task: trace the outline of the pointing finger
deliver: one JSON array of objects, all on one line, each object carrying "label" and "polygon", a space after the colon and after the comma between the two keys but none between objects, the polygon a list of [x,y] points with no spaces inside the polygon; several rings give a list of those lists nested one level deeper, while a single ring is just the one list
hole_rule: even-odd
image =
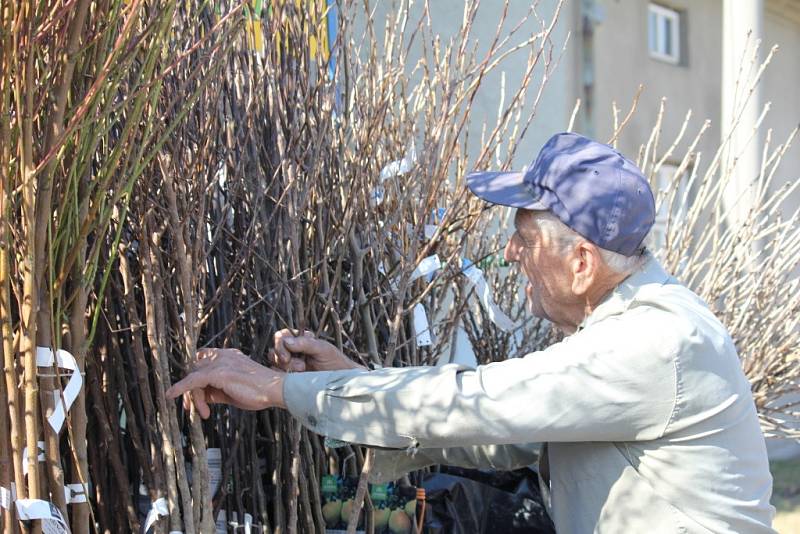
[{"label": "pointing finger", "polygon": [[170,399],[174,399],[186,392],[195,389],[205,388],[209,383],[209,378],[208,373],[205,373],[201,370],[190,372],[186,377],[174,384],[165,392],[167,397]]}]

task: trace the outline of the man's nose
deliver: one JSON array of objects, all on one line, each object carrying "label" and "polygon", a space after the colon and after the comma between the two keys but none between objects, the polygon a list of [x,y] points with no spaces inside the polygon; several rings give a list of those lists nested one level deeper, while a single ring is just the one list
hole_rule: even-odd
[{"label": "man's nose", "polygon": [[506,244],[503,255],[505,260],[510,263],[517,262],[517,256],[515,252],[513,244],[511,239],[509,239]]}]

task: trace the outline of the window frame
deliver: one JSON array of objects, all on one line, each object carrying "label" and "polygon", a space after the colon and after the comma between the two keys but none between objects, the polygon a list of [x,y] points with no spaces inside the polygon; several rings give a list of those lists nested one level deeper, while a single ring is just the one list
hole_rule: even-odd
[{"label": "window frame", "polygon": [[[648,5],[648,19],[647,26],[648,30],[647,43],[648,50],[650,57],[665,62],[676,65],[680,64],[681,60],[681,31],[682,17],[679,11],[657,4],[651,2]],[[670,38],[672,46],[672,54],[668,53],[664,50],[666,42],[664,31],[664,20],[669,20],[671,24]],[[651,35],[651,27],[650,20],[651,16],[655,16],[655,36]],[[655,42],[655,50],[651,46],[651,42]]]}]

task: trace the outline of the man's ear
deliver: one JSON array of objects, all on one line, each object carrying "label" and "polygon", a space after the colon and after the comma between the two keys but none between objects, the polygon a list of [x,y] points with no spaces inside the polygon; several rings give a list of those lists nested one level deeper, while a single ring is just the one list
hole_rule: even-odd
[{"label": "man's ear", "polygon": [[570,267],[572,275],[572,290],[575,295],[584,296],[593,285],[596,279],[600,265],[600,260],[599,251],[596,246],[589,242],[584,240],[579,240],[573,248],[573,254],[570,260]]}]

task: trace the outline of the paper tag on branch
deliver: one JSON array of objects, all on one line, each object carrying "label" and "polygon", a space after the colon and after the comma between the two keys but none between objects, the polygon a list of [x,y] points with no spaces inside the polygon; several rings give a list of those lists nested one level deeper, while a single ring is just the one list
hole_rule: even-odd
[{"label": "paper tag on branch", "polygon": [[65,496],[65,500],[67,504],[78,504],[87,502],[87,497],[84,491],[84,486],[78,482],[74,484],[66,484],[64,487]]},{"label": "paper tag on branch", "polygon": [[433,210],[431,214],[431,223],[424,225],[424,238],[430,240],[436,232],[438,230],[439,226],[443,220],[447,210],[444,208],[440,207]]},{"label": "paper tag on branch", "polygon": [[432,345],[432,341],[431,332],[426,312],[424,307],[420,302],[413,307],[413,321],[416,338],[416,343],[418,347],[423,346],[428,346]]},{"label": "paper tag on branch", "polygon": [[398,160],[393,161],[383,167],[380,173],[380,180],[381,182],[389,178],[403,175],[409,172],[416,160],[416,155],[415,146],[412,144],[406,156]]},{"label": "paper tag on branch", "polygon": [[32,520],[41,520],[42,533],[46,534],[69,534],[70,530],[57,507],[47,501],[36,499],[17,499],[15,503],[18,518],[23,521]]},{"label": "paper tag on branch", "polygon": [[228,530],[227,529],[227,518],[225,510],[220,510],[216,519],[215,525],[216,529],[216,534],[227,534]]},{"label": "paper tag on branch", "polygon": [[[383,260],[381,260],[379,264],[377,269],[379,273],[381,273],[385,277],[387,276],[387,272]],[[398,283],[397,278],[389,279],[389,284],[392,290],[393,291],[397,291],[398,287],[397,286]]]},{"label": "paper tag on branch", "polygon": [[12,495],[12,491],[4,487],[0,487],[0,508],[6,509],[10,509],[11,504],[13,501]]},{"label": "paper tag on branch", "polygon": [[466,259],[462,259],[462,272],[474,287],[482,306],[492,322],[502,330],[508,332],[514,330],[517,326],[497,305],[493,298],[491,290],[485,278],[482,270]]},{"label": "paper tag on branch", "polygon": [[370,204],[373,206],[380,205],[384,201],[385,195],[385,189],[382,185],[378,185],[373,191],[370,198]]},{"label": "paper tag on branch", "polygon": [[[438,255],[433,255],[423,259],[411,274],[409,280],[410,283],[423,276],[429,275],[438,270],[441,269],[441,262]],[[399,286],[400,276],[392,278],[389,282],[392,290],[396,292]],[[382,262],[380,263],[378,269],[380,273],[385,274],[385,269]]]},{"label": "paper tag on branch", "polygon": [[380,180],[383,181],[389,178],[402,175],[408,172],[411,168],[412,162],[409,162],[407,158],[402,158],[402,159],[391,162],[384,167],[383,168],[380,173]]},{"label": "paper tag on branch", "polygon": [[169,512],[166,499],[162,497],[153,502],[145,521],[144,532],[146,533],[160,517],[169,515]]},{"label": "paper tag on branch", "polygon": [[435,225],[430,225],[426,224],[425,226],[424,224],[424,237],[429,240],[433,237],[439,226]]},{"label": "paper tag on branch", "polygon": [[409,281],[412,282],[420,277],[425,276],[434,272],[437,270],[441,269],[441,262],[438,255],[432,255],[423,259],[412,273]]},{"label": "paper tag on branch", "polygon": [[[37,456],[38,462],[45,462],[45,442],[40,440],[37,444],[38,451]],[[29,452],[26,446],[23,450],[22,461],[22,465],[23,475],[27,475],[28,471],[28,462]]]},{"label": "paper tag on branch", "polygon": [[63,399],[60,392],[56,392],[57,395],[55,405],[52,413],[48,418],[48,422],[56,433],[59,433],[66,417],[66,413],[71,407],[78,395],[82,386],[83,380],[78,368],[77,363],[73,355],[63,349],[59,349],[55,354],[55,359],[52,349],[48,347],[37,347],[36,362],[38,367],[53,367],[54,361],[58,368],[72,371],[67,385],[63,391]]},{"label": "paper tag on branch", "polygon": [[232,516],[230,521],[226,524],[231,527],[234,532],[238,532],[240,528],[244,529],[245,533],[251,532],[252,522],[252,515],[244,512],[244,521],[241,525],[238,521],[238,515],[236,511],[233,511],[231,515]]},{"label": "paper tag on branch", "polygon": [[401,159],[390,162],[381,169],[379,176],[379,183],[373,191],[370,200],[370,204],[374,206],[382,204],[385,198],[385,189],[382,184],[387,179],[403,175],[409,172],[416,160],[416,154],[413,142],[407,154],[407,155]]}]

